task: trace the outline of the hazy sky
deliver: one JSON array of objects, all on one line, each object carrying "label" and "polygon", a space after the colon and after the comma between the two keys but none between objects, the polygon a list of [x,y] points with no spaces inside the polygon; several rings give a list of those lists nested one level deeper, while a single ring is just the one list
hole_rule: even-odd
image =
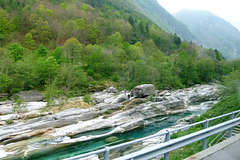
[{"label": "hazy sky", "polygon": [[229,22],[234,26],[240,30],[240,0],[158,0],[160,5],[166,9],[167,11],[171,13],[171,14],[183,9],[202,10],[207,10],[221,17]]}]

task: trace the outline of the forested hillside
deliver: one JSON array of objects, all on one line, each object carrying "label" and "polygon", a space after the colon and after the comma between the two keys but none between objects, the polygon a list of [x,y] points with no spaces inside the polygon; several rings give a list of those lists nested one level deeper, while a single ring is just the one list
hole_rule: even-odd
[{"label": "forested hillside", "polygon": [[199,11],[183,10],[173,15],[185,24],[186,24],[189,29],[204,47],[216,48],[223,53],[223,56],[229,59],[239,58],[240,56],[240,32],[228,22],[221,18],[207,11]]},{"label": "forested hillside", "polygon": [[194,36],[183,23],[179,21],[169,13],[161,6],[159,4],[157,0],[131,0],[141,12],[145,15],[160,27],[166,31],[172,33],[176,33],[182,38],[185,40],[189,41],[193,41],[196,42],[197,40],[196,36],[195,38]]},{"label": "forested hillside", "polygon": [[107,85],[114,85],[121,88],[131,88],[139,84],[147,83],[151,83],[160,88],[180,88],[198,83],[208,83],[216,80],[223,81],[222,76],[230,74],[234,70],[235,73],[240,67],[237,59],[233,62],[225,61],[217,50],[205,49],[193,43],[184,42],[175,34],[168,34],[143,15],[132,9],[132,3],[128,1],[118,0],[43,0],[0,0],[0,93],[8,93],[12,94],[24,90],[38,90],[45,91],[45,95],[51,97],[58,94],[77,95],[96,90]]}]

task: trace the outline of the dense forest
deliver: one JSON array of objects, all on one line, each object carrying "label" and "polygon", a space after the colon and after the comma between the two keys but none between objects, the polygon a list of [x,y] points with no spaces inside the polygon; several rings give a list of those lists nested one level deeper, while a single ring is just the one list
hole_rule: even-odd
[{"label": "dense forest", "polygon": [[[0,0],[0,93],[9,93],[9,95],[25,90],[37,90],[44,91],[46,96],[54,96],[60,94],[64,94],[69,96],[78,95],[104,88],[109,85],[114,85],[120,88],[125,88],[130,89],[137,85],[145,83],[152,83],[159,89],[183,88],[197,83],[222,82],[227,85],[235,86],[239,81],[232,81],[240,78],[240,60],[228,61],[224,60],[220,52],[216,49],[207,49],[196,45],[195,43],[182,41],[177,34],[169,34],[160,28],[140,13],[132,9],[133,5],[130,0],[42,0]],[[230,90],[235,90],[233,86]]]}]

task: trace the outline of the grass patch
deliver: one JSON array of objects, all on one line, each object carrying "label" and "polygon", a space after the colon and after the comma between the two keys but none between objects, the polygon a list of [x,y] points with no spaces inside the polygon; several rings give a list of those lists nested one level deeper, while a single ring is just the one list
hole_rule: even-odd
[{"label": "grass patch", "polygon": [[13,124],[15,122],[11,119],[7,119],[5,122],[9,125],[9,124]]},{"label": "grass patch", "polygon": [[113,112],[113,110],[109,109],[108,109],[106,113],[108,114],[112,114]]},{"label": "grass patch", "polygon": [[[214,117],[232,112],[238,110],[240,110],[240,97],[239,93],[237,93],[222,100],[213,107],[199,117],[195,118],[194,122],[197,122]],[[186,158],[201,151],[202,149],[202,140],[197,142],[196,142],[189,145],[181,148],[177,150],[170,152],[169,158],[175,160],[181,160]],[[203,129],[203,124],[190,128],[185,131],[180,131],[171,135],[171,139],[173,139],[181,137],[198,131]],[[209,127],[223,122],[229,120],[229,116],[225,116],[227,117],[222,118],[212,121],[209,123]],[[208,145],[215,138],[218,134],[208,137]]]},{"label": "grass patch", "polygon": [[83,98],[83,101],[86,103],[90,103],[91,100],[91,96],[89,94],[85,94]]},{"label": "grass patch", "polygon": [[72,108],[76,108],[87,109],[91,107],[88,103],[81,101],[73,101],[75,102],[70,102],[66,104],[57,106],[46,107],[41,111],[43,112],[50,111],[54,111],[52,112],[56,113]]},{"label": "grass patch", "polygon": [[7,100],[7,98],[0,98],[0,102],[3,102]]}]

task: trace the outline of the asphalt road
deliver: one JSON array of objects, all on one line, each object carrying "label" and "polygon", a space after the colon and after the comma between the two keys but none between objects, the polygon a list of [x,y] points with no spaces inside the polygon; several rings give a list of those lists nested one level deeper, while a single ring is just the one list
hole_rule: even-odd
[{"label": "asphalt road", "polygon": [[196,154],[185,159],[186,160],[240,160],[240,134],[238,134],[216,145]]}]

